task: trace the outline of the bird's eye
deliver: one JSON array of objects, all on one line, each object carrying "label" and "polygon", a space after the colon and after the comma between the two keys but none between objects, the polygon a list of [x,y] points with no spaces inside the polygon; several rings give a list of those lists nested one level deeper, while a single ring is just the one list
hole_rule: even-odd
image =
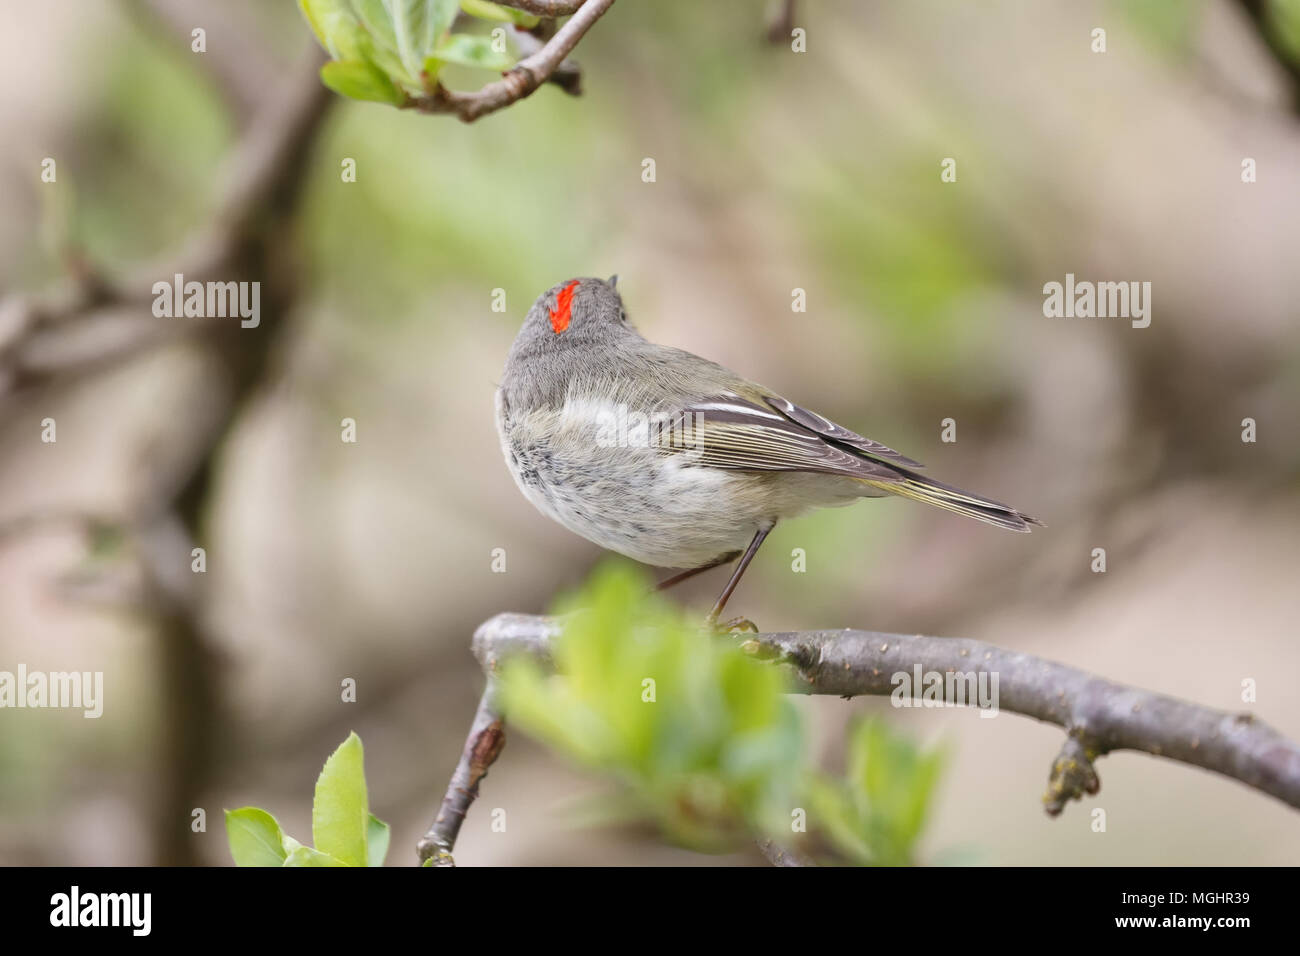
[{"label": "bird's eye", "polygon": [[628,321],[626,312],[623,308],[620,311],[620,320],[625,323]]}]

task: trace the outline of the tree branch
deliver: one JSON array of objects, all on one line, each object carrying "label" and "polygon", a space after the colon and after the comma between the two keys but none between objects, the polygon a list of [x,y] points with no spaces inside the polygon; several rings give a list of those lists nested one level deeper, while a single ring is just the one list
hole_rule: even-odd
[{"label": "tree branch", "polygon": [[517,9],[541,17],[555,17],[571,15],[584,5],[588,0],[496,0],[500,5]]},{"label": "tree branch", "polygon": [[775,7],[769,19],[766,32],[767,38],[770,43],[777,44],[788,41],[795,24],[796,14],[796,0],[776,0]]},{"label": "tree branch", "polygon": [[451,867],[455,866],[452,853],[459,831],[470,806],[478,794],[479,784],[505,745],[504,723],[495,705],[495,682],[489,679],[464,746],[461,758],[454,772],[436,818],[417,846],[420,859],[433,867]]},{"label": "tree branch", "polygon": [[265,100],[238,141],[224,167],[213,216],[176,247],[121,278],[109,278],[87,268],[43,294],[18,294],[0,300],[0,395],[45,384],[58,377],[90,373],[183,337],[228,332],[220,323],[176,318],[161,321],[148,313],[154,283],[180,273],[198,282],[221,277],[248,257],[249,245],[262,239],[268,221],[279,221],[300,187],[299,163],[332,98],[317,76],[325,57],[312,45],[295,68],[264,96]]},{"label": "tree branch", "polygon": [[811,859],[797,852],[781,846],[769,838],[763,838],[757,841],[757,846],[764,857],[773,867],[807,867],[816,865]]},{"label": "tree branch", "polygon": [[[1058,815],[1069,800],[1098,792],[1100,785],[1094,764],[1099,756],[1122,750],[1138,751],[1196,766],[1235,779],[1300,809],[1300,748],[1248,713],[1229,713],[1113,682],[1073,667],[973,640],[846,629],[745,635],[741,650],[789,669],[793,692],[850,697],[861,695],[893,696],[909,685],[908,698],[921,701],[927,683],[914,675],[986,675],[986,685],[995,689],[992,706],[1062,727],[1068,736],[1051,767],[1044,804],[1048,814]],[[500,715],[483,703],[437,820],[419,848],[423,859],[435,851],[449,859],[459,825],[477,793],[477,785],[500,750],[479,743],[486,726],[503,739]],[[561,630],[558,618],[503,612],[481,625],[473,637],[472,651],[489,680],[490,692],[502,660],[512,656],[530,656],[546,667],[553,667],[551,644]],[[964,682],[943,679],[936,696],[914,706],[959,705],[966,702]],[[801,865],[799,858],[778,846],[759,844],[773,865]],[[475,765],[474,754],[490,756]],[[456,815],[444,823],[449,807]]]},{"label": "tree branch", "polygon": [[[973,640],[846,630],[756,635],[745,643],[759,655],[775,654],[795,671],[797,688],[803,693],[851,696],[862,694],[893,695],[898,688],[897,673],[967,673],[997,675],[998,708],[1060,726],[1070,736],[1053,766],[1044,803],[1049,814],[1059,814],[1067,801],[1098,790],[1099,784],[1093,764],[1098,756],[1121,750],[1139,751],[1196,766],[1234,778],[1300,809],[1300,748],[1247,713],[1229,713],[1109,681],[1069,666]],[[922,690],[913,680],[911,689],[918,698]],[[944,683],[944,701],[952,690]]]},{"label": "tree branch", "polygon": [[[512,36],[516,47],[522,57],[532,56],[542,50],[545,44],[555,35],[555,24],[553,20],[544,20],[531,30],[515,25]],[[582,71],[579,63],[571,58],[565,58],[554,70],[545,82],[557,86],[570,96],[578,96],[582,95]]]},{"label": "tree branch", "polygon": [[[523,59],[496,81],[474,92],[452,91],[438,84],[430,95],[411,99],[405,107],[429,113],[455,113],[462,121],[470,122],[503,108],[529,95],[550,78],[593,24],[612,6],[614,0],[587,0],[541,49]],[[527,10],[521,3],[508,4]]]},{"label": "tree branch", "polygon": [[[154,854],[158,863],[180,865],[198,862],[197,845],[187,821],[218,769],[223,725],[220,662],[204,618],[204,581],[190,571],[190,544],[202,538],[202,520],[221,443],[265,371],[267,357],[294,301],[297,283],[291,227],[305,178],[301,172],[334,98],[318,79],[323,56],[313,47],[302,60],[266,90],[231,151],[211,216],[184,241],[121,278],[104,278],[86,267],[49,293],[0,300],[0,400],[17,390],[84,375],[184,336],[201,345],[225,389],[211,396],[204,419],[187,430],[184,448],[165,457],[171,464],[163,475],[152,462],[127,524],[143,566],[144,590],[158,634],[164,733],[161,762],[165,775],[158,792]],[[189,280],[248,280],[262,284],[261,325],[252,330],[228,320],[160,319],[151,314],[152,285],[177,273]]]}]

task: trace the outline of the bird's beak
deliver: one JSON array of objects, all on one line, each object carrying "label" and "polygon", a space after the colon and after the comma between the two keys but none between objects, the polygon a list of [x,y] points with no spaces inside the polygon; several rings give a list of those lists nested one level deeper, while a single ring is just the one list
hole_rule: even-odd
[{"label": "bird's beak", "polygon": [[607,284],[612,288],[616,287],[618,279],[618,275],[614,274],[607,280]]}]

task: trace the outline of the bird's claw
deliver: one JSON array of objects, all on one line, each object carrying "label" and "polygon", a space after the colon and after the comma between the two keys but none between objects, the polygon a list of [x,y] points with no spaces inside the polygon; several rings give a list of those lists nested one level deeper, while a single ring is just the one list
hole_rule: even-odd
[{"label": "bird's claw", "polygon": [[727,635],[742,634],[755,634],[760,632],[758,626],[753,622],[743,617],[736,617],[720,623],[715,620],[710,620],[709,624],[716,632]]}]

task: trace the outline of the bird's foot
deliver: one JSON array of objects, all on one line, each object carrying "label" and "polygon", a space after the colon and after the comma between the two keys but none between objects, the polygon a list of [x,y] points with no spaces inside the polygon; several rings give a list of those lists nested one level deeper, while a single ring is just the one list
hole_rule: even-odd
[{"label": "bird's foot", "polygon": [[708,626],[718,634],[727,635],[760,633],[759,628],[755,623],[743,617],[736,617],[720,623],[715,618],[709,617],[707,621]]}]

